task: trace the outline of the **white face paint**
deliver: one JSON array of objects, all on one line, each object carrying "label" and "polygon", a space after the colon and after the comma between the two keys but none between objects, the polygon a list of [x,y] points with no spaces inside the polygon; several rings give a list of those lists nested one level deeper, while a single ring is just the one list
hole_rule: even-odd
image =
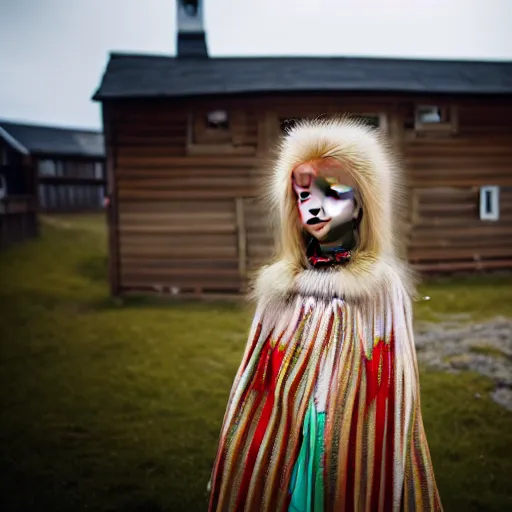
[{"label": "white face paint", "polygon": [[323,178],[317,178],[312,180],[309,187],[301,187],[293,181],[293,187],[297,196],[298,206],[302,223],[305,230],[320,241],[324,240],[333,229],[353,219],[355,214],[355,205],[354,192],[352,188],[347,186],[336,184],[331,184]]}]

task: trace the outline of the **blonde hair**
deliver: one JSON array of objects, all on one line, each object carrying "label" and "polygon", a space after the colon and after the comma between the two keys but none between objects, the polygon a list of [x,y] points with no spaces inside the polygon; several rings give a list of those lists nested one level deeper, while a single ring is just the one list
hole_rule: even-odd
[{"label": "blonde hair", "polygon": [[359,242],[352,261],[362,257],[376,258],[383,254],[397,256],[398,233],[397,216],[402,207],[397,168],[388,144],[379,132],[360,122],[346,118],[317,121],[302,121],[284,137],[272,173],[271,188],[268,192],[274,219],[276,250],[276,259],[288,261],[290,265],[298,270],[307,267],[307,263],[303,240],[303,231],[298,210],[296,197],[292,184],[291,176],[294,169],[299,164],[313,160],[328,159],[334,160],[338,165],[329,169],[329,175],[336,177],[336,169],[349,174],[352,179],[363,214],[359,227]]}]

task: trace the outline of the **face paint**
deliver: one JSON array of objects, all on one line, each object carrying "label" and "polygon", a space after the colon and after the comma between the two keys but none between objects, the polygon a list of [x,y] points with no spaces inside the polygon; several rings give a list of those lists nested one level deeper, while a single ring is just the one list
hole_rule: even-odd
[{"label": "face paint", "polygon": [[321,242],[331,243],[336,241],[348,229],[352,230],[352,224],[356,207],[353,188],[337,183],[334,178],[315,177],[308,187],[299,186],[293,179],[293,187],[297,197],[298,207],[303,227],[308,233]]}]

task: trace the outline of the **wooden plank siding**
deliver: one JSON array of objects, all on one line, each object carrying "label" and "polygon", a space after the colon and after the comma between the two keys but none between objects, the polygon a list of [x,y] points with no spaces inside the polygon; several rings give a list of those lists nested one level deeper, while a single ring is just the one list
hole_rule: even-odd
[{"label": "wooden plank siding", "polygon": [[[404,221],[408,224],[408,257],[420,270],[480,268],[486,262],[487,266],[512,266],[512,153],[512,104],[448,100],[450,105],[457,104],[458,128],[456,133],[413,136],[403,127],[407,113],[419,100],[389,97],[330,96],[318,97],[282,96],[188,100],[113,102],[107,105],[104,122],[109,163],[109,181],[112,202],[111,225],[111,282],[117,275],[113,293],[138,290],[188,294],[238,293],[245,288],[247,277],[273,254],[272,237],[264,206],[258,200],[263,178],[281,134],[280,121],[285,118],[316,117],[334,114],[379,115],[405,165],[409,203]],[[478,215],[480,185],[501,185],[501,216],[499,222],[480,221]],[[214,143],[207,129],[193,127],[207,112],[217,108],[229,112],[230,132]]]},{"label": "wooden plank siding", "polygon": [[[512,267],[512,107],[505,105],[460,104],[458,108],[458,133],[440,137],[432,136],[407,140],[404,146],[404,160],[407,167],[410,186],[412,190],[411,233],[409,244],[409,260],[421,270],[456,270],[479,268]],[[501,187],[500,200],[500,219],[496,221],[479,220],[479,198],[480,186],[497,185]]]},{"label": "wooden plank siding", "polygon": [[[221,151],[212,143],[210,155],[207,147],[199,144],[188,147],[189,110],[171,105],[117,108],[111,119],[116,137],[116,158],[115,177],[119,220],[118,241],[120,288],[124,290],[143,289],[176,293],[238,293],[243,286],[243,280],[240,250],[245,251],[241,235],[239,200],[253,195],[255,170],[259,163],[256,153],[258,120],[255,114],[235,109],[230,117],[234,122],[235,142]],[[236,147],[253,148],[240,154]],[[196,111],[203,112],[200,105]]]},{"label": "wooden plank siding", "polygon": [[36,201],[34,197],[26,196],[13,196],[0,199],[0,250],[6,249],[12,245],[37,237],[38,233],[38,225]]},{"label": "wooden plank siding", "polygon": [[255,271],[272,257],[273,251],[273,235],[270,223],[263,204],[255,198],[247,198],[244,202],[245,215],[246,219],[247,247],[247,268],[249,275]]},{"label": "wooden plank siding", "polygon": [[46,213],[80,212],[97,211],[103,208],[106,189],[105,166],[105,159],[101,157],[91,157],[76,155],[41,153],[33,153],[32,157],[38,173],[38,197],[40,211]]},{"label": "wooden plank siding", "polygon": [[113,114],[115,110],[112,106],[103,104],[102,107],[102,115],[105,143],[107,190],[107,195],[109,200],[106,212],[108,228],[108,238],[109,266],[108,271],[110,288],[112,296],[118,296],[121,292],[120,273],[120,254],[119,239],[118,235],[120,226],[119,223],[119,209],[117,189],[117,134],[115,130],[115,118]]},{"label": "wooden plank siding", "polygon": [[3,176],[7,191],[7,195],[0,199],[0,250],[38,236],[39,231],[37,189],[37,173],[29,156],[21,156],[10,160],[19,163],[7,165],[0,165],[0,176]]},{"label": "wooden plank siding", "polygon": [[40,210],[45,213],[82,212],[97,211],[103,209],[106,186],[106,180],[91,178],[78,178],[56,177],[51,177],[40,177],[38,186],[39,196]]}]

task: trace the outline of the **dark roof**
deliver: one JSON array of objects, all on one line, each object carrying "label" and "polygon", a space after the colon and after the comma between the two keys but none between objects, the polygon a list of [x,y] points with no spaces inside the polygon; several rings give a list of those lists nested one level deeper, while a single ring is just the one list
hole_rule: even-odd
[{"label": "dark roof", "polygon": [[121,54],[111,54],[101,85],[94,96],[95,101],[119,98],[177,97],[203,95],[272,92],[316,92],[323,91],[470,94],[512,94],[512,62],[437,61],[427,60],[369,58],[306,58],[281,57],[259,58],[182,58]]},{"label": "dark roof", "polygon": [[32,154],[46,154],[91,157],[101,157],[105,155],[103,134],[98,131],[37,125],[0,120],[0,137],[5,138],[6,142],[18,150],[20,146]]}]

